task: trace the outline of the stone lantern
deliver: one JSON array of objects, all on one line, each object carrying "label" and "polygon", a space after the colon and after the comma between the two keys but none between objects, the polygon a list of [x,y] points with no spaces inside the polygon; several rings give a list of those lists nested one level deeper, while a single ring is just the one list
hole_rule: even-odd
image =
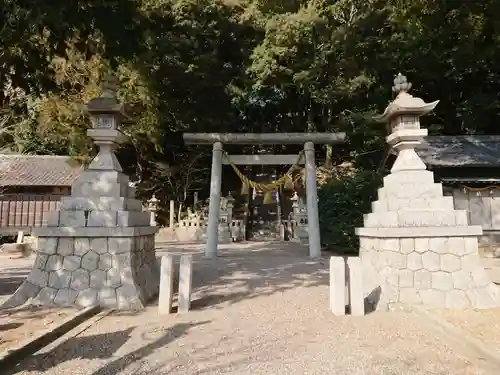
[{"label": "stone lantern", "polygon": [[435,101],[430,103],[426,103],[420,98],[412,96],[408,92],[411,88],[411,83],[407,82],[406,77],[399,73],[394,80],[394,85],[392,89],[397,95],[396,99],[388,105],[380,119],[387,121],[391,129],[391,133],[387,138],[387,142],[398,156],[396,161],[392,167],[391,172],[395,172],[405,170],[425,170],[426,166],[416,153],[415,148],[428,133],[427,129],[421,129],[420,124],[420,117],[432,111],[440,101]]},{"label": "stone lantern", "polygon": [[298,195],[296,191],[294,191],[294,195],[290,199],[292,202],[292,212],[293,218],[295,221],[296,214],[298,213],[299,209],[299,199]]},{"label": "stone lantern", "polygon": [[307,211],[302,198],[298,196],[297,192],[293,192],[295,193],[291,199],[292,203],[292,216],[295,223],[293,234],[293,240],[300,243],[305,244],[309,244],[308,225],[308,218]]},{"label": "stone lantern", "polygon": [[229,192],[228,195],[227,199],[227,203],[228,221],[229,225],[231,225],[233,214],[233,210],[234,206],[235,198],[233,197],[231,192]]},{"label": "stone lantern", "polygon": [[443,196],[442,184],[435,182],[433,172],[426,170],[426,166],[414,149],[427,134],[427,130],[420,127],[420,116],[427,114],[435,108],[439,101],[429,103],[408,93],[412,85],[399,73],[394,82],[393,91],[397,96],[387,107],[380,118],[388,122],[391,133],[385,138],[397,157],[390,174],[384,177],[384,184],[378,191],[378,200],[372,203],[372,212],[364,215],[364,227],[355,229],[360,241],[360,256],[363,268],[364,294],[375,309],[406,308],[413,305],[422,305],[433,308],[485,308],[498,306],[500,302],[499,289],[490,282],[480,262],[478,251],[478,236],[482,234],[482,227],[469,225],[466,210],[454,210],[453,197]]},{"label": "stone lantern", "polygon": [[11,307],[31,299],[34,304],[83,307],[98,306],[115,309],[134,310],[143,308],[149,300],[158,293],[160,273],[155,253],[155,239],[156,227],[150,225],[150,212],[142,212],[142,201],[135,199],[135,188],[129,186],[129,177],[125,175],[114,153],[114,148],[125,138],[118,128],[123,117],[122,108],[117,99],[117,80],[110,76],[103,81],[103,94],[89,101],[87,108],[92,124],[87,133],[99,148],[98,154],[71,185],[71,196],[62,197],[58,210],[49,212],[46,226],[34,228],[32,234],[38,237],[37,257],[29,277],[7,302]]},{"label": "stone lantern", "polygon": [[228,197],[222,197],[220,200],[220,210],[218,230],[218,243],[227,243],[231,242],[231,235],[230,229],[232,217],[232,212],[234,204],[234,199],[230,193]]},{"label": "stone lantern", "polygon": [[156,218],[157,211],[159,210],[159,204],[160,202],[156,197],[154,193],[153,196],[147,201],[148,205],[148,211],[150,211],[151,215],[150,224],[151,226],[155,226],[157,225]]}]

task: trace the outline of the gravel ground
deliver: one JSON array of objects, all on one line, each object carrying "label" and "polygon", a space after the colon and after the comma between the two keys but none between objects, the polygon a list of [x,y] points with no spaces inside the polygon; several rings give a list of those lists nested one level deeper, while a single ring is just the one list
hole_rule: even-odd
[{"label": "gravel ground", "polygon": [[474,310],[476,309],[454,310],[439,310],[434,312],[439,314],[450,323],[469,333],[474,337],[480,340],[495,350],[500,354],[500,308],[493,308],[495,309]]},{"label": "gravel ground", "polygon": [[401,312],[370,314],[364,317],[335,317],[328,310],[327,262],[309,262],[303,249],[289,249],[281,252],[275,248],[252,245],[239,245],[240,252],[227,251],[215,262],[203,261],[200,257],[195,258],[195,269],[193,311],[182,315],[158,316],[156,306],[151,306],[138,314],[116,313],[104,318],[77,336],[54,348],[29,358],[10,374],[85,375],[133,374],[161,375],[221,374],[254,375],[310,375],[316,374],[357,375],[436,374],[498,375],[500,371],[463,348],[452,347],[446,338],[434,332],[432,326],[419,316]]},{"label": "gravel ground", "polygon": [[11,309],[0,310],[0,355],[5,351],[10,350],[29,338],[32,338],[53,325],[74,314],[78,311],[76,308],[62,308],[24,305],[23,306]]}]

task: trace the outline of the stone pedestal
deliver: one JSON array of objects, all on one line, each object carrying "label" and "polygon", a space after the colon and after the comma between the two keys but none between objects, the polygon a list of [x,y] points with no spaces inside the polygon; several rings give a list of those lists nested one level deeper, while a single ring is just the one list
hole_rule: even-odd
[{"label": "stone pedestal", "polygon": [[86,307],[95,305],[120,309],[141,309],[149,299],[158,293],[160,273],[155,254],[154,238],[157,228],[150,225],[150,213],[142,211],[142,202],[134,199],[135,189],[129,186],[129,178],[124,174],[113,152],[115,145],[123,139],[117,128],[120,110],[114,92],[106,86],[103,95],[90,101],[88,107],[94,126],[88,133],[99,147],[99,153],[88,167],[73,184],[71,196],[62,198],[59,211],[51,212],[46,227],[34,229],[33,234],[38,237],[38,253],[31,272],[27,279],[3,307],[21,304],[29,300],[36,304]]},{"label": "stone pedestal", "polygon": [[230,206],[227,198],[221,198],[220,215],[219,219],[218,232],[218,243],[224,244],[232,242],[231,234],[232,210],[232,201]]},{"label": "stone pedestal", "polygon": [[308,215],[307,211],[303,210],[298,212],[294,215],[294,219],[297,225],[294,233],[295,241],[300,243],[304,245],[309,245],[309,234],[308,219]]},{"label": "stone pedestal", "polygon": [[453,197],[444,197],[441,184],[435,183],[433,173],[428,171],[414,149],[428,132],[424,129],[420,129],[419,116],[432,110],[438,102],[427,104],[420,98],[415,98],[407,93],[411,86],[401,74],[395,81],[396,100],[389,105],[382,117],[391,123],[392,134],[386,139],[398,155],[390,174],[384,178],[384,186],[378,190],[378,200],[372,203],[373,212],[364,216],[364,228],[358,228],[356,232],[360,239],[360,253],[363,269],[365,296],[379,308],[385,309],[401,305],[423,305],[435,308],[486,308],[499,306],[500,296],[497,287],[490,282],[480,262],[478,251],[478,236],[482,234],[481,227],[468,225],[466,210],[454,210]]},{"label": "stone pedestal", "polygon": [[222,244],[226,244],[232,242],[230,228],[228,224],[223,224],[221,223],[218,228],[218,243]]},{"label": "stone pedestal", "polygon": [[309,238],[308,213],[307,208],[303,201],[303,199],[298,196],[296,191],[291,199],[292,203],[292,219],[294,220],[295,224],[292,241],[307,245],[309,244]]}]

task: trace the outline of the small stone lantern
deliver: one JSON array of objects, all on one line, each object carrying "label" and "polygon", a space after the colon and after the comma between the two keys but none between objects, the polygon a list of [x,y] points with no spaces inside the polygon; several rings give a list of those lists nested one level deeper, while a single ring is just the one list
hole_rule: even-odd
[{"label": "small stone lantern", "polygon": [[295,191],[293,196],[289,199],[292,201],[292,213],[294,220],[297,213],[298,213],[299,205],[299,198],[297,192]]},{"label": "small stone lantern", "polygon": [[156,226],[157,225],[156,218],[157,211],[159,210],[159,204],[160,202],[156,197],[154,193],[153,196],[147,201],[148,205],[148,210],[150,211],[151,215],[150,225],[152,226]]},{"label": "small stone lantern", "polygon": [[233,197],[231,192],[228,193],[227,202],[228,221],[229,226],[230,225],[231,225],[233,213],[235,198]]}]

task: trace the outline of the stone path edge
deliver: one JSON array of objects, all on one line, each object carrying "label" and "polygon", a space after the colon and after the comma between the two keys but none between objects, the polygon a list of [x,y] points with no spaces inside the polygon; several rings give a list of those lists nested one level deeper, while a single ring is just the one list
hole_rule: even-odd
[{"label": "stone path edge", "polygon": [[14,366],[27,356],[31,355],[56,340],[88,319],[101,312],[101,306],[93,306],[91,307],[85,308],[68,317],[61,322],[56,323],[44,330],[39,334],[22,341],[14,349],[10,349],[0,353],[0,367],[2,370],[6,370],[10,367]]},{"label": "stone path edge", "polygon": [[425,319],[432,324],[433,327],[445,334],[456,343],[474,352],[478,356],[488,361],[499,369],[500,369],[500,353],[490,348],[482,341],[474,337],[468,332],[450,323],[430,310],[420,306],[412,306],[412,311]]}]

